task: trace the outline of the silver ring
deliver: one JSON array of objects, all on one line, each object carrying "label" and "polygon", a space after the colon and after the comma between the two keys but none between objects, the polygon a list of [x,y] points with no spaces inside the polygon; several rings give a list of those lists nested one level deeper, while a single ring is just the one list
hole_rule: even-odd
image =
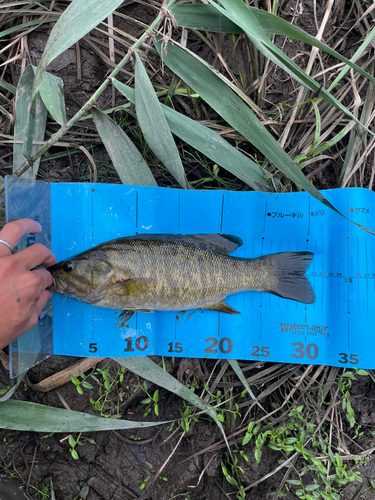
[{"label": "silver ring", "polygon": [[4,240],[0,239],[0,244],[2,244],[8,247],[11,251],[12,253],[14,249],[14,248],[11,244]]}]

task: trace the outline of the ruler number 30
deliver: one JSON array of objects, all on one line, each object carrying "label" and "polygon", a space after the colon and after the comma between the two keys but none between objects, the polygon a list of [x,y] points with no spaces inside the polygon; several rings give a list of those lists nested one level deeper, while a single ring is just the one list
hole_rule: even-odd
[{"label": "ruler number 30", "polygon": [[291,354],[292,357],[296,359],[301,359],[305,357],[306,354],[307,358],[313,360],[317,358],[319,352],[318,347],[316,344],[311,343],[306,346],[303,343],[299,342],[295,342],[291,345],[296,348],[295,349],[295,353]]}]

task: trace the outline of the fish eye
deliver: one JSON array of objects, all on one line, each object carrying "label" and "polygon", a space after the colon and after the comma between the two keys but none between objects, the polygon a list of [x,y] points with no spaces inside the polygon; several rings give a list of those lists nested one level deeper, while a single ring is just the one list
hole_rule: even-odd
[{"label": "fish eye", "polygon": [[68,273],[72,271],[74,268],[74,267],[71,263],[67,262],[63,265],[63,270]]}]

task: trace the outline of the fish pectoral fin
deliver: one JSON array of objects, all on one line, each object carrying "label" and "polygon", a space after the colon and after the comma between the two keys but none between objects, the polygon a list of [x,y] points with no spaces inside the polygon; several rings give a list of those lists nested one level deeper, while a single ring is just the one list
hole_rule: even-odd
[{"label": "fish pectoral fin", "polygon": [[235,315],[236,314],[242,314],[227,304],[222,300],[216,303],[199,308],[199,309],[206,310],[211,310],[218,311],[223,313]]},{"label": "fish pectoral fin", "polygon": [[128,308],[130,309],[123,310],[118,317],[116,322],[116,326],[119,328],[123,328],[130,319],[131,319],[135,312],[152,313],[155,311],[146,309]]},{"label": "fish pectoral fin", "polygon": [[134,297],[148,293],[152,291],[156,287],[156,283],[154,281],[147,278],[133,278],[122,281],[115,282],[111,287],[111,293],[115,293],[117,295]]},{"label": "fish pectoral fin", "polygon": [[123,310],[118,317],[116,323],[116,327],[119,328],[123,328],[126,324],[132,317],[133,316],[135,311],[131,310]]}]

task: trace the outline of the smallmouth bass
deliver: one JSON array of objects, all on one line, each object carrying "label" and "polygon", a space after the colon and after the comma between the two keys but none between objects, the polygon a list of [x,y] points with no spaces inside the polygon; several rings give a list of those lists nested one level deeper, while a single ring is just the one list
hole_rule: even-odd
[{"label": "smallmouth bass", "polygon": [[315,299],[314,291],[305,274],[313,259],[313,252],[283,252],[266,255],[256,258],[244,258],[234,257],[227,255],[243,244],[241,239],[231,235],[208,234],[200,235],[144,234],[115,239],[101,244],[48,268],[53,278],[53,285],[48,289],[52,292],[63,294],[97,306],[128,311],[176,311],[194,309],[214,310],[230,314],[240,313],[224,302],[226,296],[239,292],[252,290],[272,293],[281,297],[305,303],[313,303]]}]

